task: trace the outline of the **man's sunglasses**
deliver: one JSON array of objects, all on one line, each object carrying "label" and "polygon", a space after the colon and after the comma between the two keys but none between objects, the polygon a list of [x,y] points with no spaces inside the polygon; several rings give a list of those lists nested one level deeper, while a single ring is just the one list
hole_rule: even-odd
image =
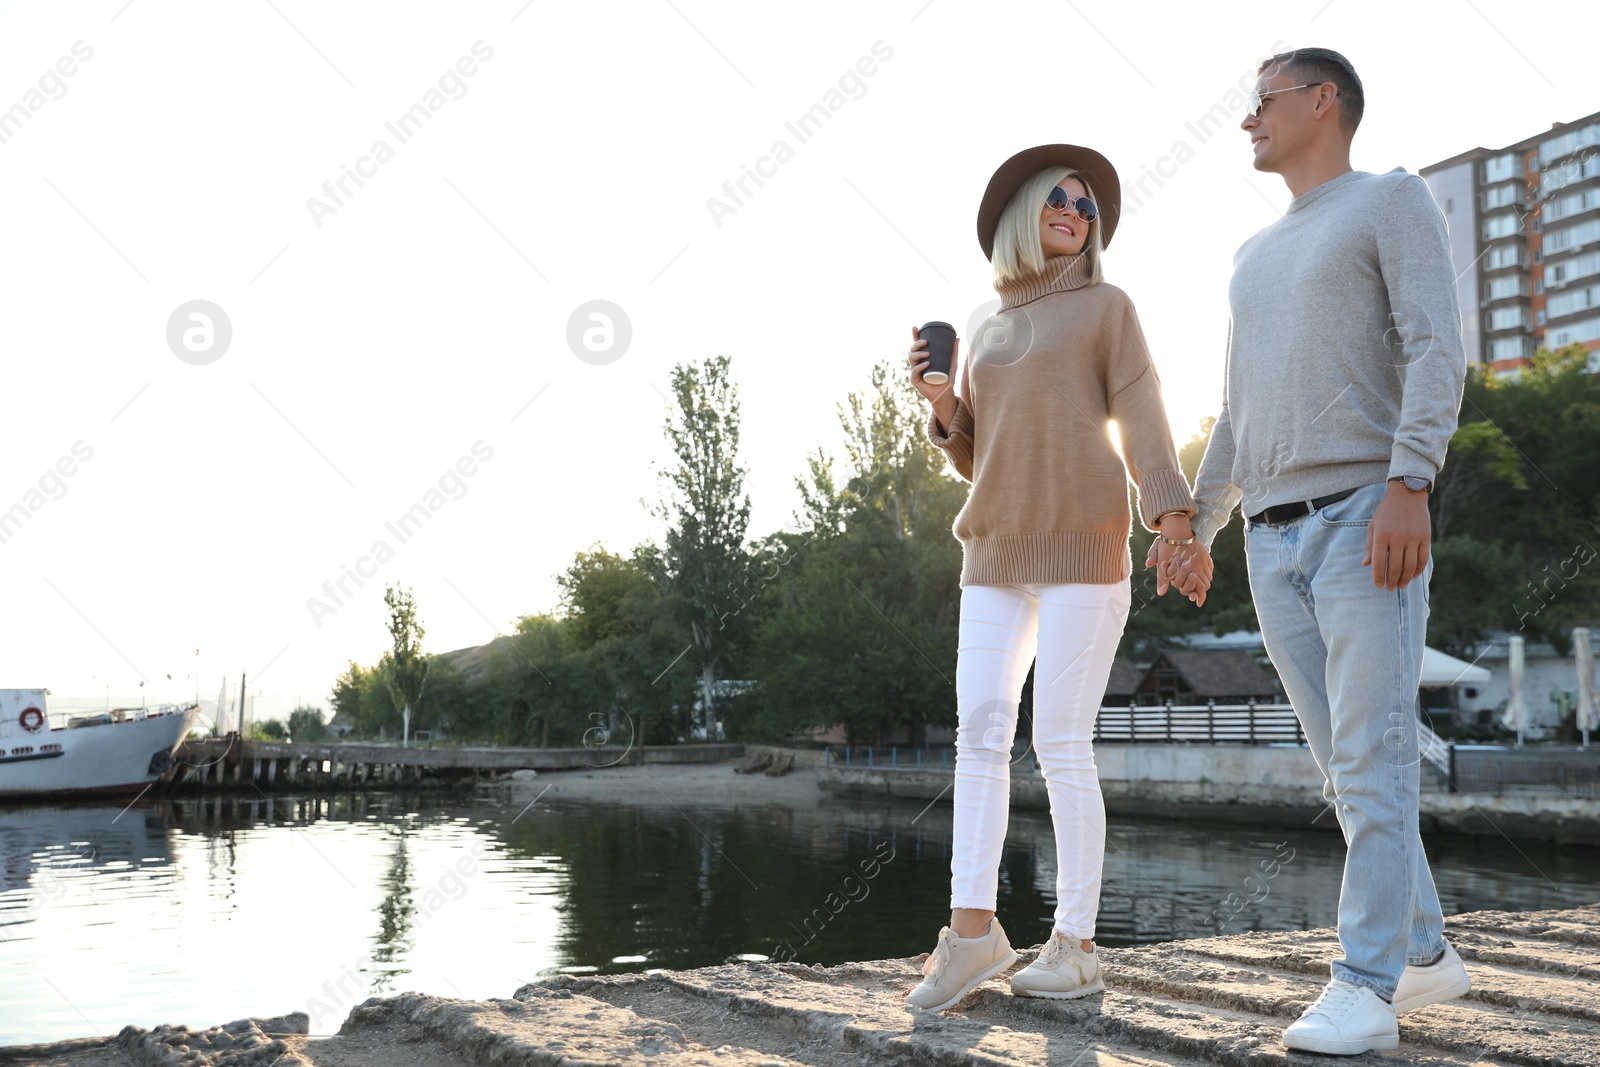
[{"label": "man's sunglasses", "polygon": [[1063,210],[1069,206],[1073,207],[1080,217],[1086,221],[1093,221],[1097,215],[1097,208],[1094,202],[1087,197],[1070,198],[1058,185],[1052,190],[1047,198],[1046,205],[1053,210]]},{"label": "man's sunglasses", "polygon": [[1317,87],[1324,83],[1307,83],[1296,86],[1277,89],[1262,93],[1254,89],[1248,94],[1246,104],[1246,113],[1252,117],[1259,117],[1266,98],[1276,93],[1291,91],[1308,87]]}]

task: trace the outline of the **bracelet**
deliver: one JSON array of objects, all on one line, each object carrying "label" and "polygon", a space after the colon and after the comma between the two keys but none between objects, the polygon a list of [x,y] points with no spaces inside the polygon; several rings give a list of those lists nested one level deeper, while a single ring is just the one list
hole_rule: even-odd
[{"label": "bracelet", "polygon": [[1194,543],[1196,537],[1192,536],[1187,539],[1176,539],[1168,538],[1164,535],[1161,535],[1161,539],[1169,545],[1180,546],[1188,545]]}]

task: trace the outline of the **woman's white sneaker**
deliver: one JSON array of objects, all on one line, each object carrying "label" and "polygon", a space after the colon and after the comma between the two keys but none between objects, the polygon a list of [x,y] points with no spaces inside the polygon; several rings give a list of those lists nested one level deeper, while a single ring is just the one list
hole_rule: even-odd
[{"label": "woman's white sneaker", "polygon": [[1461,996],[1470,991],[1471,983],[1463,963],[1453,947],[1447,942],[1441,959],[1430,965],[1407,965],[1396,987],[1393,1002],[1396,1013],[1400,1014]]},{"label": "woman's white sneaker", "polygon": [[982,936],[975,938],[960,938],[947,926],[941,930],[938,944],[925,962],[923,969],[925,977],[904,999],[910,1007],[927,1011],[939,1011],[954,1005],[984,981],[1003,971],[1018,959],[998,921],[991,917],[989,930]]},{"label": "woman's white sneaker", "polygon": [[1353,1055],[1372,1050],[1397,1049],[1399,1041],[1395,1008],[1367,987],[1335,979],[1329,982],[1317,999],[1301,1016],[1284,1031],[1281,1043],[1287,1048],[1335,1055]]},{"label": "woman's white sneaker", "polygon": [[1098,952],[1083,952],[1079,938],[1066,936],[1054,928],[1049,940],[1041,949],[1035,961],[1011,978],[1011,989],[1013,994],[1058,999],[1073,999],[1104,991]]}]

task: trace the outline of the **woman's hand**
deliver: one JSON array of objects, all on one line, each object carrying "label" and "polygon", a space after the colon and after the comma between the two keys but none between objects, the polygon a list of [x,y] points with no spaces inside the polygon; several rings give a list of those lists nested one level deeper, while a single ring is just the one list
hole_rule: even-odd
[{"label": "woman's hand", "polygon": [[941,425],[948,430],[957,407],[954,385],[959,375],[959,360],[960,338],[956,337],[953,345],[949,378],[946,383],[937,385],[923,381],[923,375],[930,359],[926,351],[927,341],[919,337],[919,328],[913,324],[911,331],[914,343],[908,351],[908,361],[911,367],[911,379],[914,386],[932,405]]},{"label": "woman's hand", "polygon": [[1157,580],[1157,595],[1163,595],[1171,585],[1198,606],[1203,606],[1215,569],[1208,549],[1198,543],[1182,546],[1169,545],[1159,535],[1151,544],[1145,566],[1155,568]]}]

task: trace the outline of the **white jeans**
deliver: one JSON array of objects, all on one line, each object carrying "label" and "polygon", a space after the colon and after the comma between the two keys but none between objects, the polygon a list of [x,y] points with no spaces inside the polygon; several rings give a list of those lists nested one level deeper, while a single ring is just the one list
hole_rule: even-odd
[{"label": "white jeans", "polygon": [[998,870],[1008,821],[1011,752],[1022,688],[1037,651],[1033,696],[1034,746],[1047,787],[1057,847],[1055,928],[1067,936],[1088,939],[1094,936],[1105,847],[1105,814],[1091,743],[1093,726],[1131,605],[1131,583],[1105,584],[968,585],[962,588],[956,685],[958,708],[954,781],[951,908],[994,909],[997,901]]}]

